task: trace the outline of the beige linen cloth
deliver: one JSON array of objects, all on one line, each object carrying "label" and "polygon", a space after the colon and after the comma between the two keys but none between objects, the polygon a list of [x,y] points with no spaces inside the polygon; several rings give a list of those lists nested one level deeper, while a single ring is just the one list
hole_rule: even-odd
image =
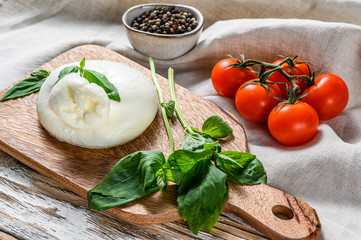
[{"label": "beige linen cloth", "polygon": [[[162,1],[182,3],[194,6],[204,14],[206,23],[198,45],[186,55],[170,61],[156,61],[157,71],[165,76],[167,67],[174,67],[176,82],[199,95],[230,111],[240,119],[247,133],[250,152],[257,155],[264,164],[269,176],[269,185],[291,194],[309,203],[318,212],[322,226],[321,239],[361,239],[361,58],[361,1],[329,0],[278,1],[260,0],[225,0],[219,1],[205,0],[189,1]],[[243,52],[247,57],[267,61],[276,60],[279,54],[289,56],[298,55],[301,59],[310,61],[322,73],[328,72],[336,74],[343,78],[349,87],[350,99],[347,107],[343,113],[335,119],[320,122],[319,131],[315,139],[308,144],[298,147],[285,147],[276,142],[269,134],[266,125],[251,123],[240,116],[236,111],[233,100],[220,97],[213,89],[210,80],[210,72],[215,63],[229,54],[236,56]],[[0,91],[27,74],[63,52],[76,46],[84,44],[97,44],[118,52],[143,65],[148,66],[147,57],[135,51],[127,40],[120,18],[126,9],[137,4],[151,1],[129,0],[61,0],[0,0]]]}]

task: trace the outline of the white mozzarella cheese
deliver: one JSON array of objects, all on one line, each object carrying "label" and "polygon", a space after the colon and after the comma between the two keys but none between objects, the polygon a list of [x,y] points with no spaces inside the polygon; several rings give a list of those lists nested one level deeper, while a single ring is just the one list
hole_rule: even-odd
[{"label": "white mozzarella cheese", "polygon": [[103,148],[116,146],[129,142],[144,132],[154,119],[158,109],[158,100],[156,90],[150,79],[136,69],[117,62],[97,60],[90,60],[85,63],[85,69],[95,70],[105,75],[111,83],[113,83],[118,90],[121,100],[117,102],[109,99],[103,88],[94,83],[90,83],[78,73],[74,73],[64,76],[56,85],[55,83],[61,70],[68,66],[75,66],[79,63],[73,63],[61,66],[51,73],[40,90],[38,97],[38,107],[37,105],[39,119],[44,128],[52,135],[58,139],[65,142],[76,145],[89,148]]}]

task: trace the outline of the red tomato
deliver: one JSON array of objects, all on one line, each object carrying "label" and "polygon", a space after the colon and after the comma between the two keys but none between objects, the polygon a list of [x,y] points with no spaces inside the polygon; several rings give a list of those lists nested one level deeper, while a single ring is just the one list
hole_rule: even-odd
[{"label": "red tomato", "polygon": [[[237,91],[240,86],[245,82],[252,79],[255,79],[255,73],[245,69],[233,68],[228,67],[229,65],[238,63],[234,59],[228,58],[220,61],[214,66],[211,75],[211,80],[214,88],[220,95],[225,97],[234,98]],[[248,69],[253,70],[250,66]]]},{"label": "red tomato", "polygon": [[319,122],[318,116],[316,111],[308,104],[301,101],[297,101],[293,104],[285,103],[281,105],[276,109],[273,109],[270,114],[268,120],[268,127],[271,134],[276,140],[283,144],[288,145],[299,145],[307,142],[313,138],[316,134],[318,130]]},{"label": "red tomato", "polygon": [[346,106],[349,98],[349,94],[347,86],[343,79],[338,76],[334,74],[324,74],[317,77],[314,84],[305,90],[304,94],[309,93],[309,94],[302,98],[302,101],[306,102],[312,106],[317,112],[320,120],[328,120],[333,118],[340,114]]},{"label": "red tomato", "polygon": [[[279,72],[274,72],[268,79],[273,82],[283,82],[286,84],[279,84],[279,87],[282,93],[282,98],[287,99],[288,98],[287,93],[287,85],[291,86],[290,82]],[[309,73],[308,68],[306,63],[300,63],[302,64],[297,64],[293,67],[290,75],[305,75],[310,76]],[[301,95],[303,91],[307,88],[307,84],[299,79],[295,78],[294,81],[300,88],[300,91],[296,93],[297,96]],[[285,63],[283,65],[282,63],[282,68],[285,72],[289,74],[289,64]],[[274,62],[272,63],[274,64],[278,64],[284,60],[285,59],[280,59]],[[302,60],[296,59],[295,62],[303,62]]]},{"label": "red tomato", "polygon": [[[245,85],[253,80],[250,80],[242,85],[239,89],[236,94],[235,101],[236,107],[239,113],[245,118],[250,121],[259,122],[266,122],[268,118],[270,112],[280,101],[272,97],[276,97],[281,98],[282,96],[281,92],[279,88],[276,84],[268,85],[271,92],[268,92],[266,88],[259,83],[255,83],[245,86]],[[259,79],[254,79],[255,80]]]}]

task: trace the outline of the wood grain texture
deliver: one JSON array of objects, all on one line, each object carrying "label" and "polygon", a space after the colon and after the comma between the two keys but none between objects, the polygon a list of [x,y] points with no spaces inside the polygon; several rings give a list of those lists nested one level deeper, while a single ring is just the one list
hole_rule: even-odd
[{"label": "wood grain texture", "polygon": [[85,199],[73,193],[51,179],[29,168],[0,150],[0,240],[10,240],[58,240],[97,240],[134,239],[203,239],[207,240],[216,239],[252,239],[265,240],[260,234],[243,225],[243,221],[235,215],[227,213],[222,214],[212,233],[200,232],[198,236],[192,235],[187,225],[181,221],[177,221],[161,224],[134,224],[123,221],[107,212],[95,212],[86,210],[87,204]]},{"label": "wood grain texture", "polygon": [[[112,148],[102,149],[87,149],[60,142],[49,135],[41,126],[36,115],[36,93],[23,98],[4,102],[0,104],[0,148],[35,170],[53,179],[67,188],[85,198],[88,191],[101,181],[119,159],[133,152],[141,150],[160,150],[167,156],[169,152],[168,140],[159,111],[154,121],[142,135],[134,140],[124,145]],[[231,184],[229,200],[224,210],[240,216],[264,234],[270,237],[280,239],[316,239],[320,232],[320,224],[315,211],[305,203],[266,185],[244,186]],[[109,210],[114,215],[125,221],[135,223],[158,223],[173,222],[181,219],[176,202],[176,189],[173,184],[166,193],[160,192],[155,193],[123,206]],[[185,117],[191,126],[200,127],[206,118],[213,115],[220,115],[234,130],[232,137],[221,143],[223,150],[247,151],[246,135],[240,122],[228,113],[202,98],[177,85],[176,91],[180,106]],[[85,45],[72,49],[39,68],[51,71],[57,67],[66,63],[78,62],[85,56],[87,60],[94,59],[103,59],[121,62],[131,66],[144,73],[150,78],[149,70],[116,53],[102,47],[91,45]],[[183,129],[178,120],[173,120],[171,125],[176,149],[180,147],[181,140],[183,136]],[[165,95],[165,100],[169,100],[167,80],[158,75],[158,79]],[[253,204],[256,198],[258,204]],[[290,219],[279,219],[286,217]]]}]

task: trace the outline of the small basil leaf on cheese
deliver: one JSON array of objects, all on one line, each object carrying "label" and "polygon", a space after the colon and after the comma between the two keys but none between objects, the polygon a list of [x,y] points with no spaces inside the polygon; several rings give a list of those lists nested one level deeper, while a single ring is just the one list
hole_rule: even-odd
[{"label": "small basil leaf on cheese", "polygon": [[80,68],[83,69],[85,65],[85,58],[83,58],[80,62]]},{"label": "small basil leaf on cheese", "polygon": [[55,85],[65,76],[72,73],[80,73],[80,76],[88,80],[90,84],[91,83],[94,83],[103,88],[104,90],[107,94],[108,98],[115,101],[120,102],[120,98],[119,93],[116,87],[109,81],[105,75],[93,70],[85,69],[84,70],[85,62],[85,58],[83,58],[80,63],[79,66],[71,66],[67,67],[60,71],[58,78],[54,85]]},{"label": "small basil leaf on cheese", "polygon": [[120,102],[120,97],[117,88],[108,80],[106,76],[96,71],[92,70],[84,69],[83,76],[86,79],[91,83],[94,83],[98,85],[104,89],[110,99],[115,101]]},{"label": "small basil leaf on cheese", "polygon": [[56,81],[54,85],[55,85],[65,76],[71,73],[77,73],[79,71],[79,67],[77,66],[70,66],[68,67],[67,67],[60,71],[59,75],[58,76],[58,80]]}]

